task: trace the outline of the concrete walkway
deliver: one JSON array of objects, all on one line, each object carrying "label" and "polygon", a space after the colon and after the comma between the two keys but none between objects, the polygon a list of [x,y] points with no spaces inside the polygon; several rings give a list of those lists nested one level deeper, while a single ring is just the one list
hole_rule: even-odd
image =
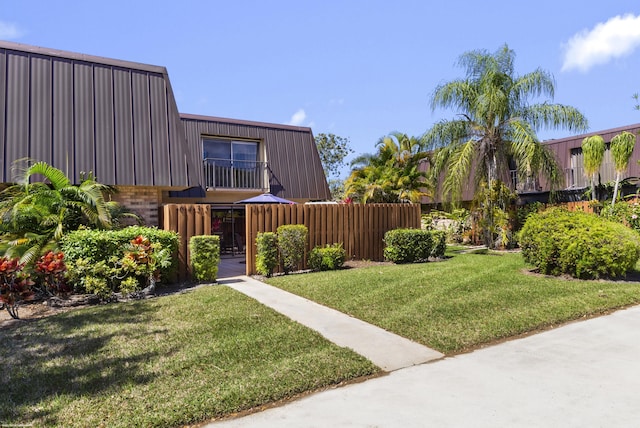
[{"label": "concrete walkway", "polygon": [[384,370],[392,371],[442,358],[443,354],[390,332],[314,302],[253,279],[247,276],[219,279],[219,283],[230,287],[255,299],[292,319],[318,332],[326,338],[340,346],[349,348],[362,355]]},{"label": "concrete walkway", "polygon": [[209,424],[209,428],[242,427],[445,427],[633,427],[640,425],[640,408],[638,397],[640,389],[640,307],[634,307],[610,315],[574,323],[559,328],[461,355],[396,371],[387,376],[317,393],[282,406],[240,418]]}]

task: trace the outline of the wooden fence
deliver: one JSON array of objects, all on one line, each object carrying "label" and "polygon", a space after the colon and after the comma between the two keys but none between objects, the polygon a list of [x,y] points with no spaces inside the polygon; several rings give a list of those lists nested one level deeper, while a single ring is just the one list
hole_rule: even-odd
[{"label": "wooden fence", "polygon": [[397,228],[421,228],[421,213],[419,204],[326,204],[270,205],[246,205],[246,227],[247,275],[255,274],[256,237],[259,232],[275,232],[280,225],[293,224],[303,224],[308,228],[309,234],[307,251],[317,246],[338,243],[342,243],[347,255],[347,259],[383,261],[383,237],[387,231]]},{"label": "wooden fence", "polygon": [[[343,243],[348,259],[383,260],[383,238],[386,231],[398,228],[421,228],[420,204],[308,204],[286,205],[264,204],[266,205],[246,205],[246,275],[255,274],[255,261],[256,251],[255,240],[259,232],[275,232],[280,225],[293,224],[303,224],[309,229],[309,237],[307,251],[317,246],[336,243]],[[188,243],[191,236],[211,234],[211,206],[202,204],[167,204],[160,209],[160,224],[163,229],[179,232],[181,239],[178,257],[179,265],[178,277],[182,281],[190,276],[190,259],[188,249]]]},{"label": "wooden fence", "polygon": [[182,281],[190,278],[190,255],[188,249],[188,244],[191,237],[198,235],[211,235],[211,209],[210,205],[198,204],[169,204],[161,207],[159,225],[165,230],[171,230],[179,233],[180,237],[180,243],[178,253],[178,279]]}]

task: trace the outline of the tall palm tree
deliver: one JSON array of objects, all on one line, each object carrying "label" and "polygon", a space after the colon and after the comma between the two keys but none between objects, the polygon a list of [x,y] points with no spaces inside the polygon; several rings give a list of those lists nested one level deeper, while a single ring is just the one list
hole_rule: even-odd
[{"label": "tall palm tree", "polygon": [[[588,121],[578,110],[570,106],[546,102],[529,103],[543,97],[553,98],[555,88],[552,75],[541,69],[519,76],[514,73],[514,52],[505,45],[492,54],[484,50],[469,51],[460,56],[458,64],[466,70],[466,77],[437,86],[431,97],[431,108],[450,108],[458,112],[459,117],[452,120],[441,120],[425,133],[424,140],[429,147],[436,150],[431,170],[436,178],[445,173],[442,191],[454,201],[461,199],[462,189],[474,168],[476,187],[484,180],[491,189],[495,180],[509,181],[509,159],[515,160],[519,177],[523,179],[543,175],[556,187],[563,177],[554,156],[538,139],[536,132],[542,129],[566,128],[570,130],[586,130]],[[493,245],[491,237],[485,236],[486,245]]]},{"label": "tall palm tree", "polygon": [[[93,176],[84,177],[79,185],[73,185],[62,171],[43,162],[37,162],[32,164],[28,163],[25,169],[16,164],[14,178],[15,184],[0,192],[0,228],[2,245],[0,249],[10,254],[22,256],[22,262],[29,262],[35,259],[42,251],[53,247],[66,231],[76,229],[81,225],[96,228],[112,228],[112,213],[117,211],[117,204],[105,201],[103,194],[113,192],[110,187],[97,182]],[[34,180],[37,176],[41,180]]]},{"label": "tall palm tree", "polygon": [[604,158],[605,148],[605,143],[603,138],[599,135],[595,135],[584,138],[581,145],[582,149],[584,169],[584,173],[590,181],[591,189],[591,199],[596,201],[595,185],[596,177]]},{"label": "tall palm tree", "polygon": [[347,196],[364,203],[381,202],[419,202],[422,196],[427,195],[426,190],[429,186],[425,180],[426,174],[420,167],[421,160],[426,158],[427,154],[420,151],[420,140],[401,133],[395,132],[380,139],[377,144],[378,151],[374,154],[368,154],[362,155],[352,161],[352,172],[345,184],[345,192]]},{"label": "tall palm tree", "polygon": [[621,132],[623,133],[618,134],[612,138],[610,147],[616,171],[616,175],[613,198],[612,201],[612,207],[614,206],[616,201],[621,177],[621,174],[627,170],[630,158],[633,152],[637,136],[627,131]]}]

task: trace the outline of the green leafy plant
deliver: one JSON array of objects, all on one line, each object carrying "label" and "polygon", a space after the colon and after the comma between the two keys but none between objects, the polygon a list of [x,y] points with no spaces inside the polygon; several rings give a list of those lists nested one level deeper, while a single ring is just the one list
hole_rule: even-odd
[{"label": "green leafy plant", "polygon": [[623,133],[618,134],[612,138],[610,147],[616,170],[616,176],[613,196],[612,201],[612,206],[615,205],[618,194],[619,185],[622,173],[626,172],[636,142],[637,136],[627,131],[621,132]]},{"label": "green leafy plant", "polygon": [[594,136],[585,137],[582,142],[582,150],[584,162],[584,173],[590,181],[591,189],[591,199],[596,201],[597,197],[595,189],[596,185],[596,178],[604,157],[605,147],[604,139],[599,135],[592,135]]},{"label": "green leafy plant", "polygon": [[431,257],[443,257],[446,246],[446,232],[433,230],[407,229],[395,229],[385,233],[384,240],[385,243],[384,254],[385,259],[398,264],[402,263],[425,262]]},{"label": "green leafy plant", "polygon": [[[90,293],[94,293],[104,298],[108,298],[114,293],[130,294],[144,288],[146,292],[153,292],[162,270],[167,268],[171,263],[173,252],[168,248],[164,248],[160,242],[153,242],[145,236],[139,235],[123,245],[119,245],[110,252],[106,252],[101,255],[89,254],[85,257],[77,257],[80,253],[79,248],[74,248],[75,254],[68,267],[70,279],[80,288]],[[95,241],[102,244],[108,243],[112,244],[112,241],[99,239]],[[104,248],[113,247],[112,245],[104,245]],[[92,233],[89,238],[97,238]]]},{"label": "green leafy plant", "polygon": [[220,238],[216,235],[202,235],[200,236],[192,236],[189,242],[189,246],[191,261],[193,278],[198,281],[215,282],[218,274],[218,266],[220,259]]},{"label": "green leafy plant", "polygon": [[586,279],[609,277],[613,278],[623,276],[634,267],[640,256],[640,237],[633,231],[623,225],[608,220],[597,215],[580,212],[571,212],[556,208],[540,213],[531,215],[520,232],[519,240],[524,260],[538,268],[541,273],[555,275],[566,274],[577,278]]},{"label": "green leafy plant", "polygon": [[310,268],[317,271],[336,270],[342,267],[346,258],[346,253],[341,243],[336,243],[332,245],[327,245],[324,247],[315,247],[310,251],[308,263]]},{"label": "green leafy plant", "polygon": [[275,232],[265,232],[263,233],[258,233],[256,240],[257,253],[256,258],[256,271],[261,275],[271,277],[275,269],[278,265],[279,258],[278,257],[278,238]]},{"label": "green leafy plant", "polygon": [[120,230],[79,230],[68,233],[60,240],[60,246],[65,255],[68,265],[73,265],[79,259],[85,259],[91,264],[95,264],[101,261],[115,263],[122,258],[124,249],[138,236],[145,236],[150,242],[158,244],[169,256],[169,264],[164,263],[158,266],[158,277],[164,282],[170,281],[177,267],[177,257],[170,257],[178,252],[179,236],[176,232],[161,230],[154,227],[131,226]]},{"label": "green leafy plant", "polygon": [[282,225],[277,228],[278,242],[278,246],[280,253],[280,257],[283,267],[284,273],[287,274],[300,268],[300,264],[304,259],[308,233],[307,227],[303,225]]},{"label": "green leafy plant", "polygon": [[116,191],[112,187],[101,184],[90,174],[81,176],[79,185],[75,185],[62,171],[44,162],[33,162],[29,160],[21,160],[14,165],[14,184],[0,192],[0,251],[12,257],[21,257],[21,261],[31,265],[37,258],[48,250],[57,249],[59,240],[67,233],[82,227],[102,229],[111,229],[118,221],[118,216],[135,216],[125,211],[116,203],[105,200],[105,195]]}]

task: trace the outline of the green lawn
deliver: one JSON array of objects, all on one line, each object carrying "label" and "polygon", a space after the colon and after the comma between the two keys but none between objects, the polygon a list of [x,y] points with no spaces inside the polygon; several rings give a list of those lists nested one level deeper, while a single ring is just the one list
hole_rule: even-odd
[{"label": "green lawn", "polygon": [[332,345],[320,336],[227,287],[202,287],[190,293],[125,304],[114,304],[78,310],[0,330],[0,362],[0,424],[34,424],[38,426],[90,427],[176,426],[203,421],[292,396],[299,393],[378,372],[370,362],[348,350]]},{"label": "green lawn", "polygon": [[278,277],[268,280],[271,284],[339,310],[445,353],[461,352],[495,340],[604,312],[610,309],[640,303],[640,282],[579,281],[537,276],[523,273],[525,265],[519,253],[489,253],[487,254],[455,254],[445,261],[408,265],[374,266],[365,268]]}]

